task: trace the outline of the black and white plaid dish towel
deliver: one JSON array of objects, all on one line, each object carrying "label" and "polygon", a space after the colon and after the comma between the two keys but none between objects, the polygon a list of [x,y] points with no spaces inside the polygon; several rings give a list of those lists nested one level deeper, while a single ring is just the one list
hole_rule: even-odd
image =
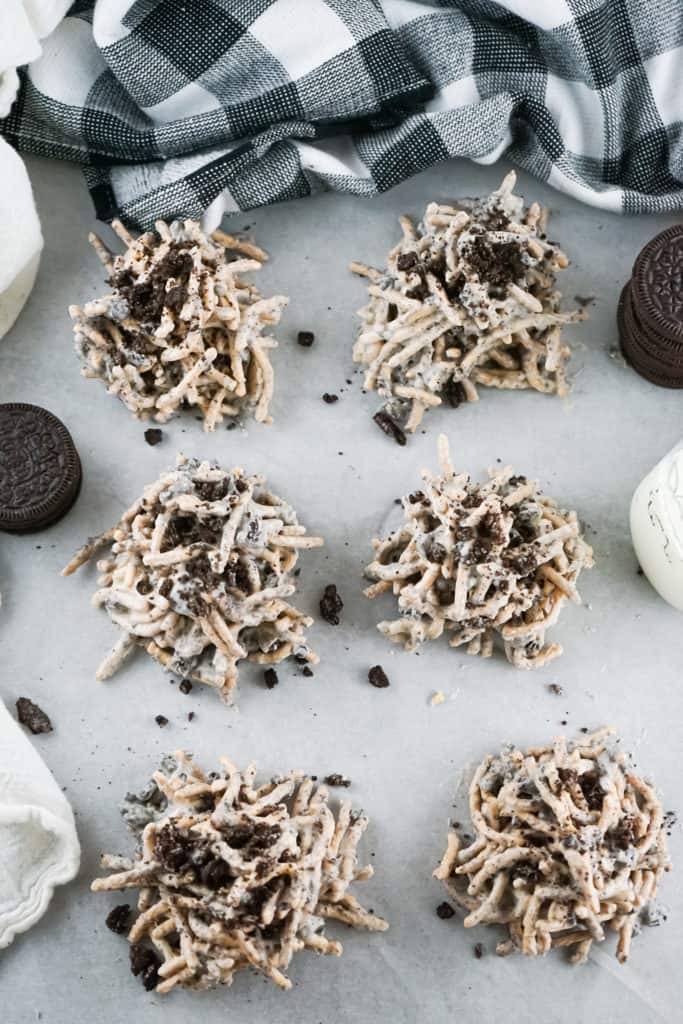
[{"label": "black and white plaid dish towel", "polygon": [[98,214],[105,221],[117,215],[131,225],[146,226],[159,217],[203,215],[213,227],[223,214],[308,194],[322,187],[362,195],[383,191],[436,162],[457,155],[490,164],[502,154],[562,191],[607,210],[633,212],[683,209],[683,0],[357,0],[78,0],[45,45],[42,57],[22,73],[21,93],[0,131],[20,151],[82,163]]}]

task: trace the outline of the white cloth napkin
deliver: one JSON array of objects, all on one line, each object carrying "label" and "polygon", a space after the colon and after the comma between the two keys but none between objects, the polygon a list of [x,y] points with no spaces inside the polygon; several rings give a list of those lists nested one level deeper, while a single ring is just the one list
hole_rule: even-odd
[{"label": "white cloth napkin", "polygon": [[39,40],[50,34],[65,15],[73,0],[1,0],[0,7],[0,118],[7,115],[18,91],[19,81],[16,69],[37,59],[43,53]]},{"label": "white cloth napkin", "polygon": [[28,929],[43,915],[49,904],[55,886],[70,881],[78,872],[80,861],[80,848],[71,807],[54,778],[26,735],[0,699],[0,949],[7,947],[17,934]]},{"label": "white cloth napkin", "polygon": [[2,243],[0,247],[0,339],[9,331],[32,291],[38,270],[43,243],[41,228],[27,171],[22,159],[5,140],[0,138],[0,223],[2,227]]}]

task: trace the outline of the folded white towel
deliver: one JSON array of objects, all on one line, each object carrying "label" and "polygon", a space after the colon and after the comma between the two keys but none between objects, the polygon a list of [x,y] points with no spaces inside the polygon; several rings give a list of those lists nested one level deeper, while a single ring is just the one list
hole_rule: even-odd
[{"label": "folded white towel", "polygon": [[80,848],[71,808],[56,781],[26,735],[0,700],[0,949],[9,945],[17,934],[28,929],[43,915],[50,901],[55,886],[70,881],[78,871],[80,860]]},{"label": "folded white towel", "polygon": [[16,68],[36,60],[42,51],[39,41],[51,33],[67,12],[73,0],[2,0],[0,7],[0,118],[7,115],[18,91],[19,81]]},{"label": "folded white towel", "polygon": [[32,291],[37,274],[43,242],[41,228],[27,171],[22,159],[5,140],[0,138],[0,220],[3,235],[0,247],[0,339],[9,331]]}]

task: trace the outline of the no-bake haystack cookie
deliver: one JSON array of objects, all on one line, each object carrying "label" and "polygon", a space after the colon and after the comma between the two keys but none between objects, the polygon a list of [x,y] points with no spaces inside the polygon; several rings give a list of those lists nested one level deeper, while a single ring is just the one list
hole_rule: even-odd
[{"label": "no-bake haystack cookie", "polygon": [[308,536],[291,505],[265,488],[263,476],[245,474],[241,467],[227,471],[214,464],[178,456],[177,467],[149,485],[114,527],[87,541],[62,572],[68,576],[107,546],[112,551],[97,563],[101,574],[93,603],[104,608],[123,635],[97,671],[97,679],[110,678],[134,647],[142,647],[168,670],[187,679],[215,687],[228,702],[236,686],[238,663],[244,659],[269,666],[289,657],[315,664],[319,660],[307,643],[305,633],[313,621],[288,603],[295,590],[294,571],[300,550],[322,546],[322,538]]},{"label": "no-bake haystack cookie", "polygon": [[562,325],[585,318],[581,311],[560,312],[561,293],[555,289],[555,274],[569,263],[559,246],[546,238],[547,211],[534,202],[527,210],[521,198],[513,194],[516,176],[512,171],[488,198],[463,202],[457,207],[431,202],[417,227],[408,217],[401,217],[402,239],[390,252],[384,272],[354,261],[350,269],[369,279],[367,305],[359,312],[363,323],[352,353],[355,361],[366,366],[365,387],[377,391],[386,403],[374,420],[400,443],[419,426],[425,411],[446,402],[453,406],[478,399],[477,385],[510,389],[531,388],[547,394],[567,394],[566,365],[571,352],[561,339]]},{"label": "no-bake haystack cookie", "polygon": [[627,755],[620,750],[612,728],[606,728],[570,743],[560,736],[550,744],[523,751],[509,745],[499,755],[486,757],[474,774],[469,791],[472,839],[466,847],[456,829],[449,830],[447,849],[434,876],[442,880],[452,898],[467,910],[464,927],[486,924],[505,925],[511,937],[497,946],[500,956],[518,950],[528,956],[544,955],[555,947],[568,947],[573,963],[584,963],[594,942],[603,942],[606,927],[618,933],[616,956],[622,963],[628,958],[633,935],[655,897],[662,873],[670,869],[665,836],[665,815],[654,788],[635,773]]},{"label": "no-bake haystack cookie", "polygon": [[163,994],[177,987],[197,990],[231,984],[237,971],[253,967],[286,991],[292,984],[286,973],[294,954],[306,948],[320,954],[341,955],[342,944],[324,935],[328,918],[371,931],[385,931],[388,923],[363,907],[351,891],[355,883],[372,878],[372,866],[358,867],[357,847],[369,820],[344,800],[335,816],[328,803],[328,790],[299,771],[291,771],[262,785],[255,784],[256,766],[241,771],[227,758],[221,758],[221,771],[204,774],[187,755],[179,751],[156,772],[148,789],[138,797],[129,795],[123,808],[124,816],[140,842],[133,858],[105,854],[101,865],[112,874],[94,881],[92,891],[105,892],[139,889],[138,915],[127,936],[131,944],[131,970],[141,976],[146,987]]},{"label": "no-bake haystack cookie", "polygon": [[364,571],[373,584],[364,592],[371,599],[390,589],[397,598],[400,618],[379,623],[378,628],[387,638],[409,650],[448,631],[452,647],[466,645],[467,653],[488,657],[493,653],[495,637],[501,637],[507,659],[518,668],[538,668],[562,653],[560,644],[545,644],[546,630],[555,624],[566,601],[581,602],[576,584],[582,569],[593,565],[592,550],[583,538],[577,513],[560,509],[555,501],[541,493],[536,482],[514,473],[510,467],[490,471],[487,483],[473,483],[467,473],[456,473],[451,463],[447,438],[439,436],[440,476],[423,470],[423,487],[403,499],[404,523],[387,537],[373,540],[375,559]]},{"label": "no-bake haystack cookie", "polygon": [[268,410],[273,391],[273,369],[267,353],[278,343],[264,331],[278,323],[288,300],[285,296],[262,297],[256,287],[243,279],[242,274],[259,269],[268,255],[255,245],[216,230],[209,238],[195,221],[156,222],[156,228],[135,239],[117,219],[111,225],[127,249],[114,256],[94,233],[89,238],[108,274],[111,294],[68,310],[74,322],[75,348],[84,361],[83,376],[103,380],[109,393],[117,395],[137,418],[166,422],[183,407],[199,408],[206,430],[211,431],[225,419],[231,420],[250,410],[257,421],[270,422]]}]

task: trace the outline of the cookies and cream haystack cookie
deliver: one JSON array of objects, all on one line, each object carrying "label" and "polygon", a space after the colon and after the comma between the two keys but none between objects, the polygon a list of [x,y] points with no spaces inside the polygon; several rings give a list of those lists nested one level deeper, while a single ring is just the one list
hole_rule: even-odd
[{"label": "cookies and cream haystack cookie", "polygon": [[538,668],[563,652],[559,644],[545,644],[545,631],[555,624],[566,601],[581,602],[576,584],[582,569],[593,565],[592,550],[583,538],[577,513],[560,509],[552,499],[541,493],[536,482],[514,473],[510,467],[490,471],[487,483],[473,483],[467,473],[456,473],[450,460],[447,438],[439,436],[440,476],[423,470],[423,487],[403,498],[404,523],[389,536],[373,540],[375,558],[364,570],[373,584],[364,592],[371,599],[390,589],[397,598],[400,617],[377,626],[386,637],[410,650],[449,631],[451,647],[466,645],[469,654],[491,656],[496,636],[501,638],[507,659],[518,668]]},{"label": "cookies and cream haystack cookie", "polygon": [[89,237],[108,274],[111,294],[68,310],[74,322],[75,348],[84,361],[83,376],[101,379],[109,392],[118,396],[136,417],[166,422],[183,407],[197,407],[202,413],[205,430],[210,431],[223,421],[250,410],[257,421],[270,422],[268,410],[273,391],[273,369],[267,353],[278,344],[266,331],[278,323],[288,300],[285,296],[262,297],[256,287],[243,279],[243,273],[259,269],[268,256],[255,245],[217,231],[208,237],[194,221],[157,222],[155,230],[134,238],[118,220],[111,224],[126,248],[122,254],[113,255],[95,234]]},{"label": "cookies and cream haystack cookie", "polygon": [[654,899],[661,875],[670,868],[665,839],[665,816],[655,789],[635,773],[626,754],[619,750],[613,728],[606,728],[568,744],[564,737],[524,752],[511,746],[484,760],[474,774],[468,795],[474,839],[465,847],[457,831],[450,829],[446,853],[433,875],[444,882],[452,898],[466,909],[465,927],[486,924],[506,925],[511,937],[496,947],[500,956],[518,950],[529,956],[543,955],[558,946],[570,948],[572,963],[585,962],[593,942],[603,942],[606,927],[618,933],[617,958],[625,962],[640,918]]},{"label": "cookies and cream haystack cookie", "polygon": [[478,399],[477,385],[513,389],[531,388],[544,393],[563,395],[567,392],[565,369],[571,350],[561,340],[562,325],[585,317],[580,311],[560,312],[560,294],[555,287],[555,273],[569,265],[566,255],[545,236],[547,212],[534,202],[527,210],[521,198],[512,194],[517,175],[510,171],[499,188],[485,199],[465,201],[457,207],[431,202],[427,207],[422,220],[416,227],[408,217],[401,217],[402,239],[389,253],[386,270],[380,271],[354,261],[350,269],[369,279],[367,305],[359,312],[363,323],[352,353],[355,361],[366,366],[365,388],[376,390],[386,403],[375,419],[381,427],[405,444],[404,430],[413,433],[427,410],[446,402],[454,406]]},{"label": "cookies and cream haystack cookie", "polygon": [[270,666],[292,655],[302,661],[317,663],[317,657],[309,648],[304,634],[313,621],[288,603],[295,590],[294,571],[300,550],[322,546],[322,538],[308,536],[291,505],[265,488],[263,476],[245,474],[242,469],[223,470],[218,465],[178,456],[177,467],[149,485],[116,525],[85,543],[62,573],[68,576],[106,546],[112,550],[97,564],[101,574],[93,603],[104,608],[123,634],[96,674],[99,679],[109,678],[133,649],[139,645],[171,672],[218,689],[223,698],[230,701],[236,684],[238,663],[244,659]]},{"label": "cookies and cream haystack cookie", "polygon": [[341,955],[342,943],[327,938],[324,931],[328,918],[371,931],[385,931],[387,923],[361,905],[351,891],[353,884],[372,877],[372,866],[358,867],[357,847],[369,820],[343,800],[336,816],[328,804],[328,790],[297,770],[256,785],[254,764],[241,772],[228,758],[221,758],[221,771],[205,775],[188,756],[179,751],[156,772],[148,789],[138,797],[128,797],[122,813],[140,840],[135,856],[104,855],[101,866],[112,873],[93,882],[93,892],[139,889],[138,914],[127,935],[131,944],[131,970],[141,975],[146,987],[163,994],[175,988],[206,989],[221,984],[230,985],[236,973],[251,966],[287,991],[292,983],[285,973],[294,954],[306,948],[320,954]]}]

